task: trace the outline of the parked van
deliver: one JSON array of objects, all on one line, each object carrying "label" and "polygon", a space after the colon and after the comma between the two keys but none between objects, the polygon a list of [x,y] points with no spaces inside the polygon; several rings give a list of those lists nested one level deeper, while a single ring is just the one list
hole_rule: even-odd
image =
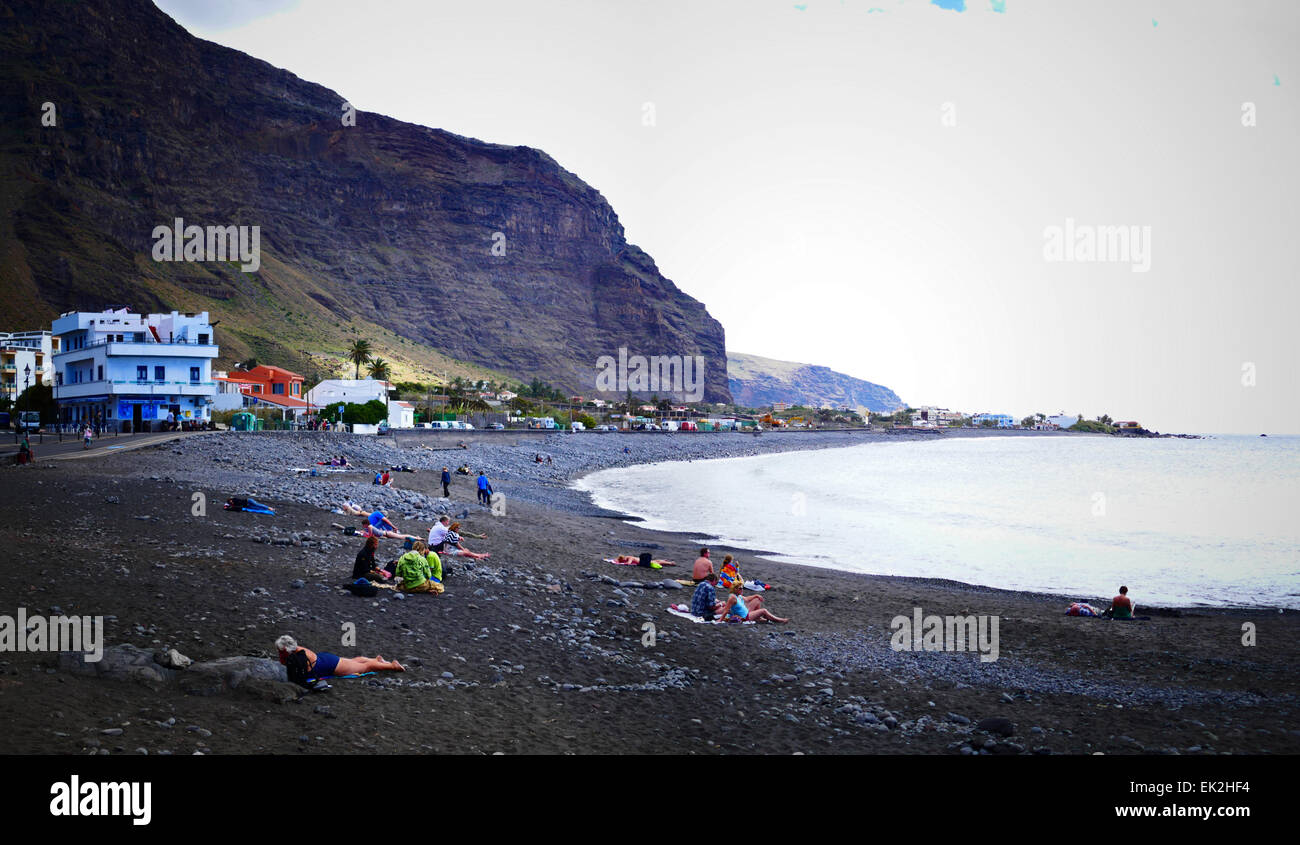
[{"label": "parked van", "polygon": [[574,421],[570,423],[570,430],[574,432],[580,431],[584,431],[585,427],[583,423],[579,421]]}]

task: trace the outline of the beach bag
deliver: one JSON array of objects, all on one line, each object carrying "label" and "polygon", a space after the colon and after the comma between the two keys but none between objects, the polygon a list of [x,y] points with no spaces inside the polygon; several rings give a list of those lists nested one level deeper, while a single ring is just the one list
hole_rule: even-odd
[{"label": "beach bag", "polygon": [[377,587],[368,580],[364,578],[360,578],[354,582],[345,586],[354,596],[369,598],[375,597],[379,591]]},{"label": "beach bag", "polygon": [[287,677],[290,682],[310,689],[313,681],[308,677],[310,671],[306,652],[300,649],[289,655],[285,662]]}]

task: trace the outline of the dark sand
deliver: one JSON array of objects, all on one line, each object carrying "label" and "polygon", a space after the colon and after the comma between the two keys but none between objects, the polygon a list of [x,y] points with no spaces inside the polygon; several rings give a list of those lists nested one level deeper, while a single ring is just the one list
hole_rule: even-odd
[{"label": "dark sand", "polygon": [[[233,655],[273,656],[273,641],[286,631],[314,650],[390,657],[408,662],[410,672],[335,682],[332,690],[285,703],[247,692],[192,696],[178,688],[87,678],[57,669],[53,654],[0,653],[0,708],[9,724],[0,737],[1,753],[479,753],[971,753],[990,737],[967,722],[1002,716],[1014,723],[1014,736],[996,738],[991,753],[1297,753],[1298,615],[1255,610],[1151,609],[1151,622],[1120,623],[1064,617],[1068,600],[949,583],[860,575],[768,562],[741,551],[745,574],[777,584],[768,601],[792,625],[708,626],[691,624],[662,612],[670,601],[689,602],[690,591],[624,589],[625,600],[597,576],[644,581],[687,576],[696,547],[690,536],[648,532],[623,523],[512,499],[507,517],[494,517],[467,501],[469,530],[490,535],[466,544],[493,557],[471,572],[459,568],[443,596],[363,601],[341,590],[361,541],[329,532],[339,516],[309,505],[278,502],[274,526],[343,544],[334,548],[263,545],[248,538],[271,518],[221,511],[219,503],[234,491],[148,479],[149,467],[166,448],[0,469],[0,531],[6,558],[0,573],[1,612],[107,615],[105,642],[176,650],[198,661]],[[982,664],[974,654],[892,652],[889,620],[918,606],[927,613],[1000,616],[1000,660]],[[661,543],[655,554],[682,564],[662,573],[601,563],[599,558],[638,551],[613,541]],[[400,474],[400,485],[438,495],[436,473]],[[189,516],[195,489],[207,494],[207,516]],[[652,621],[660,637],[652,648],[641,643],[643,622]],[[1257,624],[1257,646],[1242,646],[1242,622]],[[356,648],[340,646],[342,625],[356,624]]]}]

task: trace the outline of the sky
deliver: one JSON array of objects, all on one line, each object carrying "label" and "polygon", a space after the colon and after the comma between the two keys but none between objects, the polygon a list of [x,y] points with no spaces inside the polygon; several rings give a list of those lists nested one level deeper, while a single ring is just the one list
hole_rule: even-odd
[{"label": "sky", "polygon": [[[668,277],[722,321],[729,350],[818,364],[890,387],[912,406],[933,405],[974,413],[1111,415],[1166,432],[1300,433],[1300,358],[1295,341],[1300,272],[1296,92],[1300,87],[1300,4],[1287,0],[1088,0],[809,0],[799,3],[760,0],[487,0],[453,3],[437,0],[158,0],[156,4],[194,34],[255,56],[336,91],[359,109],[492,142],[539,147],[604,195],[618,214],[629,241],[645,249]],[[1116,252],[1086,249],[1095,234]]]}]

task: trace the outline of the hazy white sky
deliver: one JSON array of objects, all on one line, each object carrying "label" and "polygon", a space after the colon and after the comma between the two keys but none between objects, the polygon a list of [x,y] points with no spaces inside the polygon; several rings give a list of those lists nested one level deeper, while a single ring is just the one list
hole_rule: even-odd
[{"label": "hazy white sky", "polygon": [[[602,192],[620,215],[629,240],[649,251],[664,273],[724,323],[729,349],[824,365],[894,388],[909,404],[936,404],[970,412],[1109,414],[1165,431],[1300,432],[1300,362],[1293,328],[1300,305],[1297,182],[1300,3],[1205,0],[1008,0],[1002,14],[987,0],[967,0],[961,13],[921,0],[739,0],[408,2],[384,0],[156,0],[197,36],[233,47],[336,90],[358,108],[494,142],[538,147]],[[1130,262],[1049,262],[1044,258],[1045,226],[1065,226],[1068,217],[1078,225],[1150,227],[1150,270],[1133,273]],[[1246,102],[1254,104],[1256,126],[1242,126]],[[1242,384],[1247,364],[1253,365],[1254,387]]]}]

